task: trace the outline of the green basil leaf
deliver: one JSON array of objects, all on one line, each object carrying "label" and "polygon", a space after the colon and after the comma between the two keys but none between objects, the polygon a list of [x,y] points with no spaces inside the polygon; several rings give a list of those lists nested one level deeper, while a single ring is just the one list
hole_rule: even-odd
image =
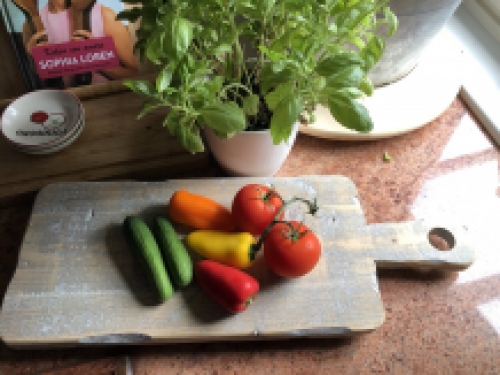
[{"label": "green basil leaf", "polygon": [[365,62],[364,69],[367,73],[378,61],[381,57],[384,51],[385,47],[385,42],[381,37],[373,36],[368,42],[365,48],[361,51],[361,55]]},{"label": "green basil leaf", "polygon": [[366,1],[356,1],[351,8],[349,7],[339,14],[336,23],[339,29],[342,33],[347,32],[356,28],[366,17],[370,15],[375,11],[377,6],[376,2]]},{"label": "green basil leaf", "polygon": [[197,110],[201,109],[207,106],[211,99],[209,89],[206,83],[201,83],[196,85],[192,89],[191,93],[191,97],[192,107]]},{"label": "green basil leaf", "polygon": [[179,57],[186,53],[193,39],[193,24],[189,20],[182,18],[175,18],[172,23],[171,29],[172,31],[172,46],[177,56]]},{"label": "green basil leaf", "polygon": [[317,65],[316,70],[317,73],[322,76],[329,76],[335,73],[344,68],[353,66],[354,65],[363,66],[364,62],[362,58],[358,55],[354,53],[346,52],[339,52],[332,56],[323,60]]},{"label": "green basil leaf", "polygon": [[148,81],[140,80],[126,80],[124,83],[125,86],[129,88],[136,93],[148,96],[156,96],[157,94],[156,89],[152,83]]},{"label": "green basil leaf", "polygon": [[219,38],[218,33],[214,30],[210,30],[209,29],[208,34],[210,38],[213,42],[217,42]]},{"label": "green basil leaf", "polygon": [[368,72],[374,67],[377,62],[377,60],[374,55],[366,54],[364,57],[364,69],[367,73]]},{"label": "green basil leaf", "polygon": [[384,50],[385,46],[385,42],[382,38],[377,36],[373,36],[369,41],[367,44],[367,48],[370,52],[373,55],[377,57],[377,60],[381,56]]},{"label": "green basil leaf", "polygon": [[348,40],[360,50],[362,50],[365,46],[366,45],[364,40],[360,37],[356,35],[352,36],[350,36],[349,35]]},{"label": "green basil leaf", "polygon": [[334,16],[340,13],[342,13],[346,7],[344,1],[340,1],[336,0],[338,1],[334,1],[327,6],[331,7],[333,4],[333,8],[331,8],[329,14],[330,16]]},{"label": "green basil leaf", "polygon": [[359,86],[360,90],[364,92],[367,96],[371,96],[373,94],[374,90],[373,84],[368,76],[365,75],[361,81]]},{"label": "green basil leaf", "polygon": [[146,48],[146,54],[147,58],[156,64],[160,64],[160,58],[162,54],[164,43],[164,37],[165,37],[164,33],[160,31],[156,31],[147,41]]},{"label": "green basil leaf", "polygon": [[292,71],[287,68],[279,72],[274,72],[272,69],[270,64],[266,64],[263,68],[260,75],[260,89],[262,94],[266,94],[270,90],[280,84],[285,83],[292,79]]},{"label": "green basil leaf", "polygon": [[163,125],[167,127],[168,131],[178,140],[185,149],[192,153],[200,152],[204,151],[204,146],[200,135],[199,128],[197,127],[193,118],[187,118],[178,111],[174,110],[171,110],[164,120]]},{"label": "green basil leaf", "polygon": [[328,27],[328,31],[330,31],[332,33],[336,34],[338,32],[338,28],[336,24],[334,23],[330,23]]},{"label": "green basil leaf", "polygon": [[313,90],[317,92],[321,92],[326,86],[326,81],[325,77],[319,76],[315,76],[311,81],[311,86]]},{"label": "green basil leaf", "polygon": [[398,20],[394,13],[393,13],[389,7],[384,7],[383,9],[383,13],[385,17],[385,19],[389,27],[388,34],[388,36],[392,36],[397,30],[398,26]]},{"label": "green basil leaf", "polygon": [[285,58],[285,56],[282,52],[278,52],[270,49],[262,45],[260,47],[259,45],[259,50],[267,56],[272,62],[276,62],[277,63],[281,61]]},{"label": "green basil leaf", "polygon": [[299,1],[301,0],[296,0],[294,1],[287,1],[287,11],[292,12],[299,13],[303,11],[304,11],[304,4],[309,6],[309,2]]},{"label": "green basil leaf", "polygon": [[288,83],[281,84],[276,87],[276,89],[270,92],[265,96],[265,100],[268,107],[271,111],[274,111],[281,101],[290,95],[294,88],[294,84],[291,82],[286,82]]},{"label": "green basil leaf", "polygon": [[251,2],[253,1],[237,1],[233,3],[236,8],[236,12],[247,15],[253,18],[256,18],[262,15],[260,9],[258,9],[256,5]]},{"label": "green basil leaf", "polygon": [[232,48],[231,45],[227,44],[221,44],[217,46],[212,50],[211,54],[215,56],[219,61],[223,61],[224,57],[224,55],[232,52]]},{"label": "green basil leaf", "polygon": [[276,108],[271,119],[270,129],[274,144],[278,144],[284,141],[286,142],[289,138],[291,134],[292,126],[298,119],[303,109],[303,103],[302,98],[299,93],[291,93],[285,98],[284,98]]},{"label": "green basil leaf", "polygon": [[242,109],[232,102],[219,102],[200,109],[199,111],[205,122],[213,129],[218,132],[224,133],[226,134],[244,130],[246,126],[246,118]]},{"label": "green basil leaf", "polygon": [[224,78],[221,76],[215,76],[208,80],[205,84],[206,87],[208,91],[208,95],[215,97],[220,91],[222,87]]},{"label": "green basil leaf", "polygon": [[367,133],[373,129],[373,123],[368,111],[365,107],[355,100],[346,95],[336,94],[331,94],[328,99],[328,106],[332,115],[342,126],[355,131]]},{"label": "green basil leaf", "polygon": [[345,10],[338,14],[337,18],[336,19],[336,23],[337,27],[340,32],[344,32],[347,30],[352,29],[357,20],[360,15],[359,10],[350,8]]},{"label": "green basil leaf", "polygon": [[247,96],[242,99],[242,104],[244,113],[248,116],[254,116],[258,114],[259,106],[259,96],[254,94]]},{"label": "green basil leaf", "polygon": [[327,86],[336,89],[348,87],[358,87],[365,73],[358,65],[355,65],[350,67],[344,68],[331,76],[327,77]]},{"label": "green basil leaf", "polygon": [[335,95],[339,95],[348,97],[352,99],[356,99],[360,98],[364,96],[364,92],[357,88],[353,87],[345,87],[347,88],[343,88],[335,90],[329,91],[329,93]]},{"label": "green basil leaf", "polygon": [[193,154],[199,152],[204,152],[204,145],[200,133],[199,129],[194,123],[194,121],[191,123],[181,121],[181,122],[177,128],[175,128],[175,136],[180,142],[189,152]]},{"label": "green basil leaf", "polygon": [[290,41],[293,35],[294,31],[295,30],[287,30],[282,36],[277,39],[272,43],[271,48],[273,50],[283,50],[289,46],[290,45]]},{"label": "green basil leaf", "polygon": [[272,8],[275,4],[276,0],[262,0],[260,6],[264,14],[265,15],[267,16],[270,12]]},{"label": "green basil leaf", "polygon": [[291,33],[289,40],[290,45],[291,49],[296,50],[300,50],[298,51],[304,50],[306,40],[305,42],[304,35],[298,30],[293,30],[295,31]]},{"label": "green basil leaf", "polygon": [[156,88],[158,92],[162,92],[166,90],[170,85],[172,79],[173,71],[171,64],[168,65],[162,69],[157,77],[156,82]]},{"label": "green basil leaf", "polygon": [[175,135],[177,126],[180,126],[180,122],[181,116],[179,112],[175,110],[171,109],[165,118],[163,124],[163,126],[167,127],[168,131],[173,135]]}]

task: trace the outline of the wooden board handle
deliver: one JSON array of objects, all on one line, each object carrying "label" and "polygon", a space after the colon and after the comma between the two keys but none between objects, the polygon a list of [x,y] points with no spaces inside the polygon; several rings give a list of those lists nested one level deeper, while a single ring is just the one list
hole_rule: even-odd
[{"label": "wooden board handle", "polygon": [[437,225],[420,221],[413,222],[369,225],[369,230],[371,234],[374,258],[378,267],[385,268],[411,267],[430,268],[438,268],[456,270],[464,270],[473,263],[475,256],[474,250],[469,238],[466,227]]}]

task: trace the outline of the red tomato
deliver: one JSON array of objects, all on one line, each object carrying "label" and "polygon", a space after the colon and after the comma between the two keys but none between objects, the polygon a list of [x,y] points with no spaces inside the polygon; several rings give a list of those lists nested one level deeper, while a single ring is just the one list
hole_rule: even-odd
[{"label": "red tomato", "polygon": [[287,223],[279,223],[275,224],[264,241],[264,258],[268,266],[277,274],[283,277],[291,278],[305,275],[313,269],[318,262],[321,254],[321,244],[318,238],[308,227],[301,223],[294,221]]},{"label": "red tomato", "polygon": [[[232,203],[232,212],[233,218],[237,226],[240,230],[248,232],[254,235],[260,235],[271,222],[281,208],[283,203],[278,193],[272,188],[264,185],[256,184],[249,184],[242,187],[235,196]],[[278,219],[283,218],[282,213]]]}]

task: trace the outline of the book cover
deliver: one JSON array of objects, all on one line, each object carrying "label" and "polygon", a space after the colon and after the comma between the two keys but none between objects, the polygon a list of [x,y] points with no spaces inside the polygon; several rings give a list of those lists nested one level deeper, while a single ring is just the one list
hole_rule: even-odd
[{"label": "book cover", "polygon": [[116,15],[125,8],[121,0],[0,0],[2,15],[13,43],[17,59],[29,90],[48,88],[64,89],[113,81],[137,76],[142,73],[138,58],[133,51],[136,26],[116,19]]}]

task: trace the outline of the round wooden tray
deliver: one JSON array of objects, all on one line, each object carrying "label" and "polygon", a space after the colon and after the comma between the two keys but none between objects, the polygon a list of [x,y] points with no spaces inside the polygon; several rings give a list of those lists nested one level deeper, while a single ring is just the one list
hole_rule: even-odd
[{"label": "round wooden tray", "polygon": [[452,40],[447,33],[442,31],[432,42],[423,53],[417,66],[405,77],[391,84],[377,88],[372,96],[361,99],[360,102],[367,107],[374,123],[374,129],[369,133],[359,133],[345,128],[334,119],[327,108],[319,106],[316,111],[316,121],[311,124],[300,126],[299,131],[306,134],[313,136],[338,140],[368,140],[396,136],[420,128],[435,119],[446,110],[458,94],[461,84],[462,51]]}]

